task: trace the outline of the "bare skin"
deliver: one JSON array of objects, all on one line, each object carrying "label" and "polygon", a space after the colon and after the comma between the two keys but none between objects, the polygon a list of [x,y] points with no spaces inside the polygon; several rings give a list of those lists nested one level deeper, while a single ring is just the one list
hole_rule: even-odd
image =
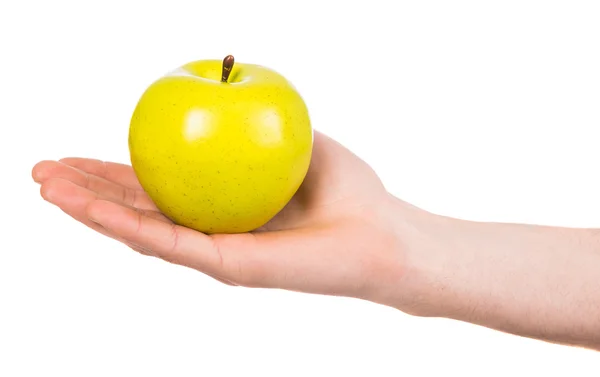
[{"label": "bare skin", "polygon": [[375,173],[365,162],[329,137],[316,132],[313,159],[305,182],[287,207],[262,228],[250,233],[230,235],[207,235],[176,225],[159,212],[139,184],[131,166],[82,158],[68,158],[57,161],[42,161],[33,168],[33,179],[41,185],[42,197],[97,232],[120,241],[143,254],[195,269],[229,285],[283,289],[309,293],[353,297],[393,307],[413,315],[444,317],[468,322],[510,333],[557,343],[600,350],[600,230],[547,227],[528,225],[472,222],[432,214],[398,199],[388,193]]}]

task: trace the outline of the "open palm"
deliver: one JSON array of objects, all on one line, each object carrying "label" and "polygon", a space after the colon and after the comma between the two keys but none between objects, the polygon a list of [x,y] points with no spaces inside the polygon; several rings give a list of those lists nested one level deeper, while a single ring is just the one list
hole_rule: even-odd
[{"label": "open palm", "polygon": [[41,196],[59,207],[70,216],[102,234],[118,240],[143,254],[157,257],[170,262],[196,269],[225,283],[253,287],[270,287],[315,293],[358,297],[372,300],[387,295],[376,282],[394,280],[402,260],[402,254],[385,209],[390,203],[390,198],[377,176],[369,166],[341,145],[323,134],[316,132],[312,161],[306,178],[295,196],[282,211],[263,227],[249,233],[207,235],[175,224],[160,212],[140,185],[131,167],[127,165],[82,158],[66,158],[59,161],[42,161],[35,166],[32,173],[34,180],[41,184]]}]

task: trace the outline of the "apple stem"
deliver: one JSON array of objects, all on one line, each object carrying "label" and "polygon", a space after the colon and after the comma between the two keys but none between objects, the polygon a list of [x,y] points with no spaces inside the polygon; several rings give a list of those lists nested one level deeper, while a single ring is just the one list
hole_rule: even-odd
[{"label": "apple stem", "polygon": [[223,60],[222,71],[222,75],[221,82],[226,83],[229,77],[234,64],[234,57],[231,55],[227,55]]}]

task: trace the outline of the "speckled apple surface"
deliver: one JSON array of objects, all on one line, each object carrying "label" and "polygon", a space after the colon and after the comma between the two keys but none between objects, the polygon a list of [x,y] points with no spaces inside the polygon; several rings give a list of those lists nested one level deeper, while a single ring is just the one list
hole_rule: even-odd
[{"label": "speckled apple surface", "polygon": [[287,204],[301,184],[308,170],[312,153],[313,133],[307,108],[297,90],[282,76],[273,70],[257,65],[235,63],[227,82],[221,82],[222,62],[218,60],[204,60],[189,63],[152,83],[142,95],[132,115],[129,132],[129,147],[132,166],[142,186],[161,211],[176,223],[206,233],[235,233],[251,231],[265,224]]}]

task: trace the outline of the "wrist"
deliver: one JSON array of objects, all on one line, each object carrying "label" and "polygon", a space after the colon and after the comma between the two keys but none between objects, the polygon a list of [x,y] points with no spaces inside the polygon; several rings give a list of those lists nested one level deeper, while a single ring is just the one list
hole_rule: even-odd
[{"label": "wrist", "polygon": [[516,224],[465,221],[432,214],[397,201],[390,213],[393,217],[394,233],[401,246],[397,252],[402,255],[402,265],[396,271],[396,288],[389,287],[386,304],[413,315],[448,318],[476,324],[509,333],[566,344],[576,344],[598,348],[600,343],[600,323],[597,284],[597,268],[600,264],[600,239],[596,230]]},{"label": "wrist", "polygon": [[452,282],[448,278],[448,245],[449,237],[459,238],[458,233],[462,227],[461,220],[437,215],[418,208],[393,196],[389,195],[385,208],[384,222],[393,235],[395,248],[393,252],[401,262],[393,266],[393,279],[380,279],[378,293],[370,300],[395,308],[412,315],[431,317],[445,317],[452,309],[454,303]]},{"label": "wrist", "polygon": [[485,285],[491,277],[487,275],[493,267],[493,259],[486,256],[486,246],[478,244],[482,232],[487,234],[483,239],[492,244],[497,243],[494,239],[496,229],[493,224],[474,222],[438,215],[413,206],[390,195],[389,216],[399,250],[394,251],[401,256],[402,264],[397,267],[395,286],[389,286],[386,304],[409,314],[426,317],[440,317],[458,319],[465,319],[473,310],[472,306],[477,304],[481,296],[486,296]]}]

